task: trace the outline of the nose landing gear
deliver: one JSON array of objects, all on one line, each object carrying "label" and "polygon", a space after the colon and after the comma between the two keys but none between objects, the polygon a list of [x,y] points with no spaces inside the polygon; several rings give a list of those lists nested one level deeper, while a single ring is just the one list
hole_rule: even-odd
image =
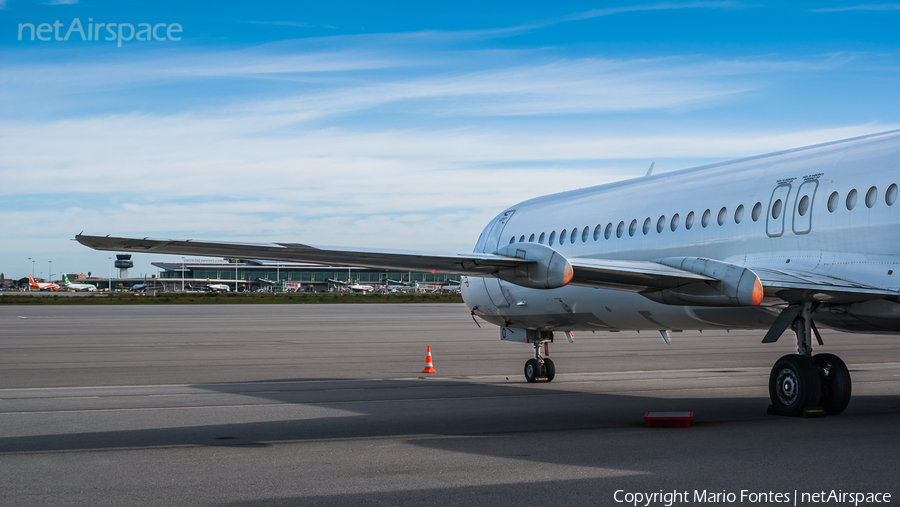
[{"label": "nose landing gear", "polygon": [[543,357],[541,353],[541,345],[547,351],[549,342],[534,342],[535,354],[535,358],[530,359],[526,362],[524,370],[526,380],[530,383],[541,381],[548,382],[552,381],[555,376],[555,366],[551,358]]}]

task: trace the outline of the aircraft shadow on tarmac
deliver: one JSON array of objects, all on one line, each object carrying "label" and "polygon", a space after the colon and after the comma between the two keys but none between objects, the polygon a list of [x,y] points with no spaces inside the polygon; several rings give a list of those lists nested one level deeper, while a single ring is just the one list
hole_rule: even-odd
[{"label": "aircraft shadow on tarmac", "polygon": [[[859,434],[858,424],[878,426],[883,422],[900,425],[900,410],[896,396],[855,396],[846,414],[816,421],[765,416],[766,398],[670,398],[566,391],[564,382],[551,385],[506,385],[432,380],[365,380],[366,389],[334,388],[343,382],[356,387],[360,381],[340,380],[311,389],[306,382],[259,382],[262,392],[247,394],[247,383],[190,386],[199,389],[265,399],[298,411],[295,419],[169,427],[11,437],[0,437],[0,453],[190,446],[225,446],[266,447],[274,443],[335,439],[350,439],[409,436],[414,445],[439,449],[451,442],[454,450],[476,454],[491,453],[485,439],[538,431],[541,439],[556,438],[567,431],[592,430],[602,441],[620,437],[661,438],[660,447],[666,447],[669,437],[683,434],[692,445],[702,447],[711,434],[733,431],[746,432],[759,438],[759,433],[815,435],[817,431],[849,431]],[[697,418],[690,429],[645,428],[641,417],[646,410],[693,410]],[[338,409],[347,415],[302,418],[303,409]],[[546,461],[551,456],[535,452],[523,452],[517,457],[527,461]],[[267,391],[268,386],[292,384],[303,388]],[[585,457],[585,464],[597,465],[593,458]],[[566,458],[567,464],[581,464],[571,458]],[[360,394],[370,390],[379,391],[374,395]]]}]

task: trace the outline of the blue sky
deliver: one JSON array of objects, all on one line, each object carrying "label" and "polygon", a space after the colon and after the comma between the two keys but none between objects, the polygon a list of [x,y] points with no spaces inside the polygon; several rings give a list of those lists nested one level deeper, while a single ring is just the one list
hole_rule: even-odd
[{"label": "blue sky", "polygon": [[[70,240],[77,233],[383,247],[456,252],[469,252],[484,224],[504,207],[537,195],[641,176],[654,160],[657,172],[900,128],[900,3],[810,2],[455,2],[438,5],[420,2],[35,2],[0,0],[0,272],[17,277],[29,273],[34,258],[36,275],[62,271],[107,274],[109,254],[88,250]],[[27,26],[18,40],[19,26],[61,23],[61,38],[77,17],[85,30],[89,23],[117,24],[112,32],[101,29],[101,40],[83,41],[75,30],[68,40],[31,41]],[[160,40],[137,41],[123,24],[157,26]],[[150,262],[166,257],[139,255],[132,275],[156,273]],[[164,31],[174,23],[182,29],[170,41]]]}]

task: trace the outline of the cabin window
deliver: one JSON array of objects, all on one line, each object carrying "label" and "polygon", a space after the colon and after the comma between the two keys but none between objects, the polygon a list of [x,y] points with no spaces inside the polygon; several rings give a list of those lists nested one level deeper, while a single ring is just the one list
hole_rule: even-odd
[{"label": "cabin window", "polygon": [[660,233],[664,230],[666,220],[664,214],[662,217],[661,215],[657,223],[657,232]]},{"label": "cabin window", "polygon": [[528,242],[530,243],[534,242],[535,238],[535,234],[533,233],[532,233],[529,238]]},{"label": "cabin window", "polygon": [[595,241],[599,240],[600,235],[602,227],[602,226],[603,225],[599,224],[595,227],[593,234],[593,238]]},{"label": "cabin window", "polygon": [[711,212],[708,208],[703,214],[701,218],[701,226],[705,229],[708,225],[710,220],[711,214]]},{"label": "cabin window", "polygon": [[726,219],[727,215],[727,211],[726,207],[722,207],[719,212],[717,216],[717,222],[719,226],[723,225]]},{"label": "cabin window", "polygon": [[[673,215],[670,223],[670,227],[673,232],[677,230],[677,229],[680,224],[680,217],[677,213]],[[692,217],[693,213],[691,213]]]},{"label": "cabin window", "polygon": [[[560,234],[559,237],[559,244],[560,246],[564,244],[566,240],[567,233],[567,229],[563,229]],[[551,239],[551,243],[552,245],[552,241]]]},{"label": "cabin window", "polygon": [[589,232],[590,230],[588,226],[585,226],[582,233],[582,241],[585,242],[587,241]]},{"label": "cabin window", "polygon": [[834,212],[838,205],[839,199],[839,195],[837,191],[834,191],[829,197],[827,204],[827,208],[829,212]]},{"label": "cabin window", "polygon": [[738,224],[742,221],[744,212],[744,205],[740,204],[742,205],[739,205],[735,212],[734,219],[735,219],[735,223]]},{"label": "cabin window", "polygon": [[543,244],[545,239],[545,234],[543,231],[540,235],[538,240],[539,244]]},{"label": "cabin window", "polygon": [[551,246],[555,243],[554,242],[556,236],[556,232],[555,230],[550,233],[550,234],[548,242],[548,245]]},{"label": "cabin window", "polygon": [[647,235],[649,232],[651,224],[651,220],[648,216],[643,223],[642,231],[644,235]]},{"label": "cabin window", "polygon": [[570,243],[574,244],[576,240],[578,231],[576,226],[576,228],[573,228],[571,234],[570,239]]},{"label": "cabin window", "polygon": [[637,230],[637,220],[633,219],[629,227],[629,235],[633,237]]},{"label": "cabin window", "polygon": [[896,202],[898,195],[898,184],[892,184],[888,189],[885,195],[885,201],[888,206],[892,206]]},{"label": "cabin window", "polygon": [[608,223],[606,229],[605,227],[605,231],[604,235],[605,239],[609,239],[611,236],[612,226],[612,222]]},{"label": "cabin window", "polygon": [[524,242],[525,238],[525,236],[523,235],[521,236],[520,237],[518,242],[520,242],[518,243]]},{"label": "cabin window", "polygon": [[777,199],[773,205],[772,208],[772,218],[774,219],[778,219],[781,214],[783,206],[783,203],[781,199]]},{"label": "cabin window", "polygon": [[761,202],[757,202],[754,206],[751,213],[751,217],[754,222],[758,221],[758,220],[761,215],[762,206]]},{"label": "cabin window", "polygon": [[867,208],[872,208],[875,204],[877,200],[877,188],[874,186],[868,190],[865,201]]},{"label": "cabin window", "polygon": [[809,202],[810,200],[808,195],[804,195],[799,202],[797,211],[800,216],[805,216],[805,215],[809,209]]},{"label": "cabin window", "polygon": [[624,221],[620,221],[620,223],[618,224],[616,232],[617,238],[621,238],[624,232],[624,229],[625,225]]},{"label": "cabin window", "polygon": [[858,194],[856,189],[852,189],[848,194],[846,200],[846,206],[848,210],[854,209],[857,203],[858,198]]}]

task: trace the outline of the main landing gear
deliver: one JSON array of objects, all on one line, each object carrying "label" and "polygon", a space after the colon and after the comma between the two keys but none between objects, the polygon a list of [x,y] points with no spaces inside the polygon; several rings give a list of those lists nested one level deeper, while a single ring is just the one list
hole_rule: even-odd
[{"label": "main landing gear", "polygon": [[851,395],[851,381],[848,368],[840,358],[832,354],[812,354],[812,333],[814,332],[819,344],[823,343],[812,321],[812,303],[804,303],[798,306],[790,307],[783,311],[764,340],[764,342],[774,342],[789,324],[797,336],[798,354],[792,354],[781,357],[774,365],[769,378],[769,391],[772,404],[769,408],[769,413],[788,416],[835,415],[840,414],[848,405]]},{"label": "main landing gear", "polygon": [[539,381],[550,382],[555,376],[555,367],[553,362],[550,358],[542,356],[541,351],[542,345],[545,353],[548,353],[548,341],[539,342],[537,341],[533,343],[535,350],[535,358],[529,359],[525,365],[524,371],[527,382],[531,383]]}]

